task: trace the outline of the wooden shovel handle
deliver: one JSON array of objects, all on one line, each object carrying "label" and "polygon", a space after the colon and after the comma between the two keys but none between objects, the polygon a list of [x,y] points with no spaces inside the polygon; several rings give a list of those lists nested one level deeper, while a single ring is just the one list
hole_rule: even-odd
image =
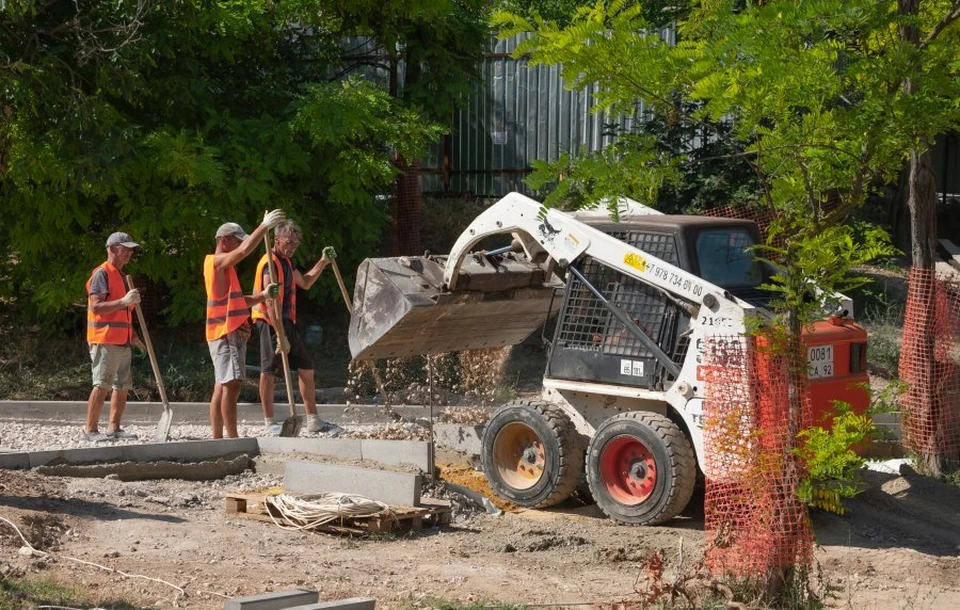
[{"label": "wooden shovel handle", "polygon": [[[169,404],[152,343],[142,310],[140,304],[136,303],[135,309],[145,345],[161,398],[163,405],[168,408]],[[128,275],[126,277],[129,289],[135,289],[132,277]]]},{"label": "wooden shovel handle", "polygon": [[[291,416],[295,416],[295,400],[293,392],[291,376],[287,352],[282,349],[284,343],[286,343],[283,325],[282,312],[277,299],[273,299],[273,325],[277,335],[278,344],[283,366],[285,384],[289,402]],[[264,235],[264,245],[266,250],[268,271],[271,283],[276,283],[276,273],[274,269],[272,252],[269,239],[269,229]]]}]

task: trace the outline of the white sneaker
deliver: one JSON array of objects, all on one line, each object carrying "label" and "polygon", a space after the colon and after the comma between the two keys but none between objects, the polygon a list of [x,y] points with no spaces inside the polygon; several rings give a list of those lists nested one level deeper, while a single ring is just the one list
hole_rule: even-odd
[{"label": "white sneaker", "polygon": [[310,433],[316,433],[320,432],[327,424],[317,415],[311,415],[307,416],[308,421],[307,430]]},{"label": "white sneaker", "polygon": [[280,436],[282,429],[282,423],[275,422],[268,426],[266,432],[267,436]]},{"label": "white sneaker", "polygon": [[105,442],[113,439],[106,434],[97,431],[91,432],[83,432],[81,435],[81,439],[90,442]]},{"label": "white sneaker", "polygon": [[139,438],[135,433],[131,433],[121,429],[111,432],[108,431],[106,434],[107,437],[113,440],[131,440]]}]

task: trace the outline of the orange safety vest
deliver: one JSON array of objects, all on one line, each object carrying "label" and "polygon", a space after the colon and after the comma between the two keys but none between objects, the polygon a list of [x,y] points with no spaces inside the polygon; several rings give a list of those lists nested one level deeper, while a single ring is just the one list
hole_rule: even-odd
[{"label": "orange safety vest", "polygon": [[[273,253],[271,253],[276,274],[277,283],[282,287],[276,300],[282,313],[287,288],[283,268],[278,257]],[[265,253],[261,258],[257,266],[254,282],[254,291],[258,293],[263,290],[263,282],[264,270],[267,263],[267,256]],[[291,284],[291,297],[289,315],[291,321],[296,323],[296,291],[295,278],[291,277],[289,280]],[[272,325],[268,316],[265,303],[261,303],[254,307],[252,313],[252,317],[254,321],[261,319],[265,320]]]},{"label": "orange safety vest", "polygon": [[107,274],[109,291],[104,301],[114,301],[123,298],[127,291],[127,287],[120,270],[108,262],[104,262],[93,270],[90,277],[86,283],[88,298],[87,323],[87,342],[94,344],[117,345],[129,345],[132,340],[132,325],[131,310],[133,306],[127,307],[105,314],[94,314],[91,307],[90,288],[93,276],[99,269],[104,269]]},{"label": "orange safety vest", "polygon": [[235,269],[232,267],[227,270],[228,287],[226,293],[217,293],[214,282],[215,274],[214,263],[215,255],[206,255],[203,269],[207,296],[206,309],[206,340],[212,341],[220,338],[236,330],[244,324],[250,315]]}]

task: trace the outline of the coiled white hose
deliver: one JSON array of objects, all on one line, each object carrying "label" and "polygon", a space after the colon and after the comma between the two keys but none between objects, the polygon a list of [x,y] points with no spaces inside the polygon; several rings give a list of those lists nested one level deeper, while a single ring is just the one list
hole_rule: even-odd
[{"label": "coiled white hose", "polygon": [[268,511],[275,524],[284,529],[300,530],[307,529],[350,518],[362,518],[385,515],[393,516],[393,512],[387,504],[357,495],[338,493],[331,493],[296,495],[282,493],[277,495],[266,496],[266,503],[276,509],[277,513],[287,521],[282,523],[269,509]]}]

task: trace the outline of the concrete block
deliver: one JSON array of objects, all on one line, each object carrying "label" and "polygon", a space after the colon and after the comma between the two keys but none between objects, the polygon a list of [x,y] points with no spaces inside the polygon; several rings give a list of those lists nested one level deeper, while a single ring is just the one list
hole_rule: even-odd
[{"label": "concrete block", "polygon": [[421,441],[362,439],[361,444],[362,459],[375,461],[385,465],[411,465],[425,472],[429,469],[429,443]]},{"label": "concrete block", "polygon": [[192,462],[208,460],[232,454],[243,453],[253,456],[259,453],[257,438],[238,438],[232,439],[204,440],[163,443],[150,443],[135,445],[124,445],[119,447],[123,450],[123,459],[131,461],[146,461],[165,460],[188,461]]},{"label": "concrete block", "polygon": [[29,453],[17,452],[15,453],[6,453],[0,454],[0,469],[26,469],[30,468]]},{"label": "concrete block", "polygon": [[284,610],[317,602],[319,597],[318,592],[300,589],[229,599],[225,602],[224,610]]},{"label": "concrete block", "polygon": [[420,502],[422,479],[420,475],[301,461],[288,461],[285,468],[284,489],[292,493],[316,493],[335,492],[359,495],[392,505],[419,506]]},{"label": "concrete block", "polygon": [[434,426],[435,441],[437,445],[465,453],[469,455],[480,455],[483,425],[476,425],[441,424]]},{"label": "concrete block", "polygon": [[328,456],[350,460],[362,460],[361,441],[357,439],[294,438],[270,437],[257,438],[260,453],[303,453]]},{"label": "concrete block", "polygon": [[285,609],[287,610],[375,610],[375,598],[361,597],[338,600],[327,601],[301,606]]}]

